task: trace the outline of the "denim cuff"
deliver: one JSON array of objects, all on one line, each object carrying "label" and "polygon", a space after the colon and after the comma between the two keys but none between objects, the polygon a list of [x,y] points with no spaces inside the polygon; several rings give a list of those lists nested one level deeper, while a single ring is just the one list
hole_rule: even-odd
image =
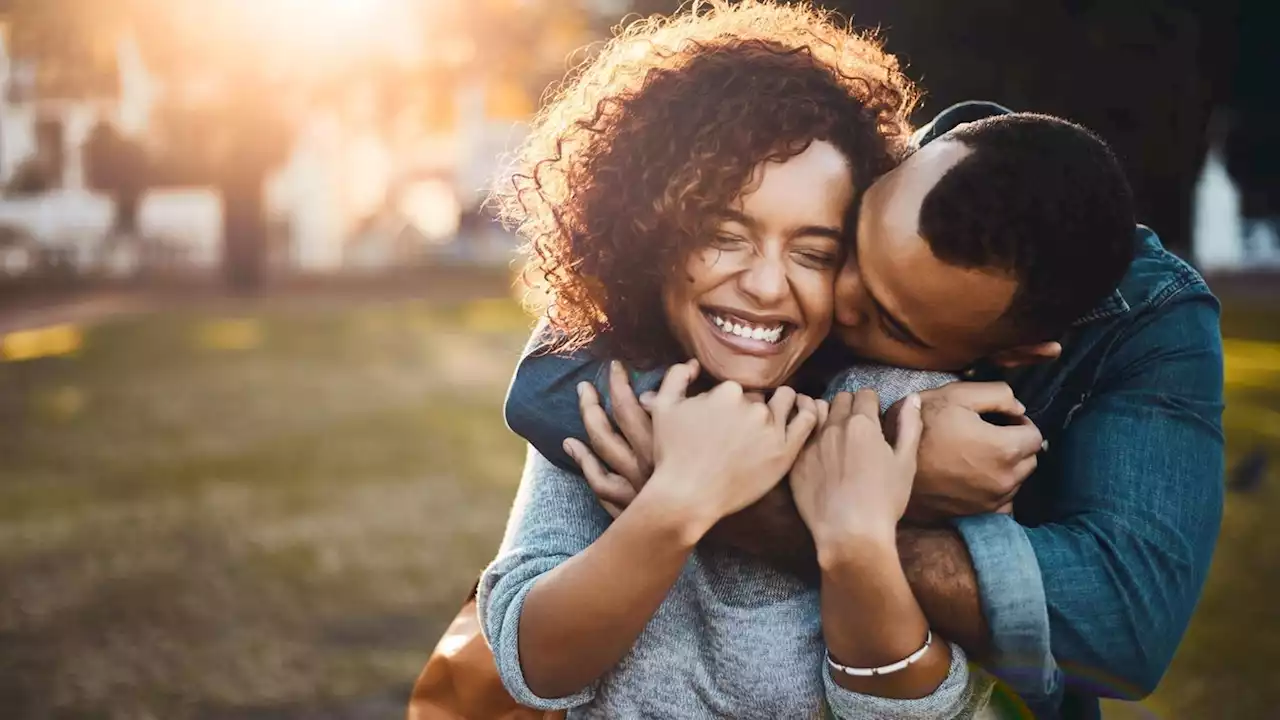
[{"label": "denim cuff", "polygon": [[[634,393],[637,398],[645,392],[657,391],[664,380],[667,368],[663,367],[656,369],[644,371],[628,370],[628,379]],[[597,392],[601,399],[603,408],[611,419],[615,417],[610,388],[610,363],[602,363],[594,382]]]},{"label": "denim cuff", "polygon": [[1061,696],[1063,686],[1061,673],[1052,655],[1048,611],[1040,566],[1024,529],[1010,516],[1003,513],[956,518],[953,523],[966,543],[975,569],[982,608],[992,634],[994,657],[987,668],[1016,692],[1030,707],[1056,707]]}]

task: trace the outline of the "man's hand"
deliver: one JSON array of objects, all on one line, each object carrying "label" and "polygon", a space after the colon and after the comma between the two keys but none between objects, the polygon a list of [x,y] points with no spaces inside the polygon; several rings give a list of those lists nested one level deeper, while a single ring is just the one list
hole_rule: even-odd
[{"label": "man's hand", "polygon": [[[935,523],[950,517],[1009,511],[1015,494],[1037,466],[1037,456],[1045,443],[1039,430],[1025,415],[1025,409],[1005,382],[975,383],[959,382],[921,393],[923,432],[920,444],[918,466],[913,493],[905,518],[914,523]],[[886,419],[886,428],[890,438],[896,435],[900,403],[889,410]],[[997,425],[982,419],[982,414],[997,414],[1011,418],[1011,425]]]}]

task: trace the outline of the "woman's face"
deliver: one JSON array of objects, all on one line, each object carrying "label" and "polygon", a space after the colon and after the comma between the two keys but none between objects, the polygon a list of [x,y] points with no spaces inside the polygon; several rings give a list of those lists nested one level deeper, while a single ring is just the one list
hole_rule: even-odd
[{"label": "woman's face", "polygon": [[771,389],[784,384],[825,338],[832,324],[834,280],[842,262],[843,223],[853,198],[852,174],[846,158],[832,144],[816,140],[802,153],[784,162],[758,165],[748,186],[719,221],[715,236],[686,259],[684,271],[669,280],[664,291],[664,306],[673,332],[687,354],[697,358],[706,372],[720,380],[733,380],[750,389]]}]

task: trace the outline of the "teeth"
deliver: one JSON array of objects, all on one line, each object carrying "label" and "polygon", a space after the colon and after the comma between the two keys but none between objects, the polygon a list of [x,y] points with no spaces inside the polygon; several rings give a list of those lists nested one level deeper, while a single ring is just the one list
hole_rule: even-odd
[{"label": "teeth", "polygon": [[777,343],[781,338],[784,328],[783,324],[769,328],[741,324],[713,314],[711,318],[714,324],[726,332],[744,338],[765,341],[771,343]]}]

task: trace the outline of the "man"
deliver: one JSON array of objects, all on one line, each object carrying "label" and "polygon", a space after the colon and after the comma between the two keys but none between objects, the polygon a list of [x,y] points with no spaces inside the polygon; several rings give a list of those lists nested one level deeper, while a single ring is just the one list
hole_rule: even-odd
[{"label": "man", "polygon": [[[858,356],[900,366],[957,370],[972,378],[1004,378],[1004,383],[956,383],[923,393],[925,429],[910,516],[920,525],[900,529],[900,556],[931,624],[1006,681],[1039,717],[1100,718],[1097,696],[1140,698],[1155,689],[1184,632],[1204,582],[1220,522],[1222,498],[1222,362],[1217,303],[1196,272],[1162,249],[1154,234],[1129,220],[1123,245],[1100,238],[1124,212],[1109,213],[1106,193],[1128,193],[1102,175],[1087,184],[1025,150],[1028,122],[989,104],[965,104],[946,111],[919,133],[919,151],[869,189],[861,203],[856,252],[836,285],[837,335]],[[564,436],[587,437],[571,390],[578,380],[603,378],[602,364],[585,356],[558,358],[532,352],[521,362],[507,402],[507,423],[555,461],[570,463],[559,447]],[[795,554],[805,543],[792,506],[776,498],[740,516],[759,553]],[[1083,313],[1062,298],[1104,297]],[[596,427],[591,438],[606,462],[615,458],[599,441],[606,431]],[[1014,418],[1011,425],[984,422],[986,412]],[[1076,213],[1085,204],[1101,213]]]}]

